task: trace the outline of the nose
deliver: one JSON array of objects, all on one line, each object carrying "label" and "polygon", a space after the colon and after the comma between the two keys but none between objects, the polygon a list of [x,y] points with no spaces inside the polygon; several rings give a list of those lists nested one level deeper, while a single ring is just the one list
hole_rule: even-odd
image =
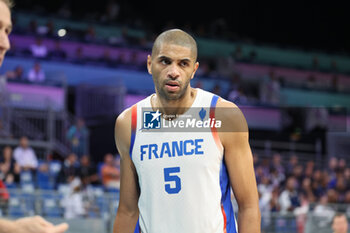
[{"label": "nose", "polygon": [[171,64],[169,67],[167,74],[168,77],[172,79],[175,79],[179,77],[180,76],[179,67],[178,68],[176,64]]},{"label": "nose", "polygon": [[4,31],[1,31],[0,34],[0,50],[2,54],[3,52],[3,54],[10,49],[10,44],[8,36]]}]

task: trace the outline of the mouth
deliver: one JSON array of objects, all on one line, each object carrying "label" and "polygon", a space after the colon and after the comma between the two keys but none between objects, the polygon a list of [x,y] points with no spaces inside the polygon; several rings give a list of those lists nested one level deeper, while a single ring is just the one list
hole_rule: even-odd
[{"label": "mouth", "polygon": [[167,83],[166,81],[165,87],[168,91],[172,92],[177,91],[180,87],[179,83],[176,81],[168,81]]}]

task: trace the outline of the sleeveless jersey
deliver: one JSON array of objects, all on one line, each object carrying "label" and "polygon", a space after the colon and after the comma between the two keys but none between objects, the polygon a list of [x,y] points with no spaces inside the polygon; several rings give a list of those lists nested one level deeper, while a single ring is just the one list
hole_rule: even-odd
[{"label": "sleeveless jersey", "polygon": [[[152,109],[151,102],[151,95],[132,106],[132,130],[130,146],[130,155],[137,171],[140,193],[138,204],[139,210],[139,219],[134,232],[151,233],[231,233],[237,232],[236,223],[230,196],[230,184],[227,171],[223,157],[223,148],[215,128],[206,132],[175,132],[155,131],[149,132],[144,129],[145,113],[144,108]],[[215,107],[219,96],[197,88],[197,93],[191,108],[206,108],[210,109],[208,116],[215,118]]]}]

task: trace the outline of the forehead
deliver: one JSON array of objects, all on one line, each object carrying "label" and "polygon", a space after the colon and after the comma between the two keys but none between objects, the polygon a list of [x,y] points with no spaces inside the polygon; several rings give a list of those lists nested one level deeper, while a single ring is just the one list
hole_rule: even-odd
[{"label": "forehead", "polygon": [[6,26],[10,26],[11,24],[11,14],[9,9],[5,3],[1,1],[0,2],[0,23],[5,25]]},{"label": "forehead", "polygon": [[345,216],[337,216],[339,217],[335,217],[334,222],[339,222],[337,223],[342,222],[346,222],[347,220]]},{"label": "forehead", "polygon": [[187,59],[194,60],[194,56],[192,51],[190,47],[168,43],[163,43],[159,46],[159,50],[157,56],[158,57],[165,56],[175,60]]}]

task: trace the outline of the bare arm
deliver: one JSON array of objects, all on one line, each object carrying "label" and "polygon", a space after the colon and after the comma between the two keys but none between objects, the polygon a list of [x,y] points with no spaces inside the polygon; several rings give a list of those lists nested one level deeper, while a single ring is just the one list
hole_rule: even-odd
[{"label": "bare arm", "polygon": [[10,220],[0,219],[0,233],[14,233],[12,232],[21,233],[61,233],[65,232],[68,228],[68,227],[67,223],[63,223],[55,226],[41,217],[40,216],[37,216],[33,217],[29,217],[21,218],[17,220],[14,221]]},{"label": "bare arm", "polygon": [[120,176],[120,198],[119,205],[113,229],[113,233],[133,233],[135,229],[137,222],[139,214],[138,207],[139,191],[138,180],[136,170],[132,161],[129,155],[129,151],[131,134],[131,113],[130,109],[125,111],[117,118],[115,128],[115,138],[117,147],[121,157],[120,168],[121,171]]},{"label": "bare arm", "polygon": [[245,119],[242,113],[237,106],[230,102],[221,99],[218,103],[218,107],[223,108],[230,108],[230,110],[220,111],[222,113],[218,113],[218,117],[223,120],[223,124],[228,123],[230,128],[229,132],[219,132],[219,136],[224,147],[225,155],[225,161],[228,171],[232,188],[239,207],[238,214],[238,232],[243,233],[260,233],[260,218],[259,201],[251,151],[249,143],[248,127]]}]

